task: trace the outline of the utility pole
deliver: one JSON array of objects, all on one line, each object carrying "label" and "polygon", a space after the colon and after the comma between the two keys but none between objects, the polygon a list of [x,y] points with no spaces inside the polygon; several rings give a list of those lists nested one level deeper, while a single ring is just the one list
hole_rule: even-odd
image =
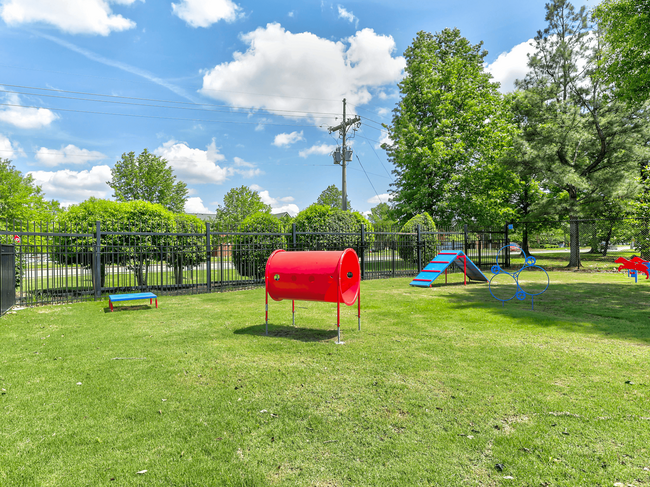
[{"label": "utility pole", "polygon": [[[348,152],[346,146],[346,135],[348,127],[356,124],[360,124],[360,118],[358,115],[350,119],[346,119],[346,100],[344,97],[343,102],[343,118],[342,123],[335,127],[329,127],[329,133],[339,131],[342,136],[342,152],[341,156],[342,176],[342,209],[347,212],[347,186],[346,171],[347,161],[351,160],[351,150],[349,159],[348,158]],[[337,163],[336,158],[335,154],[335,163]]]}]

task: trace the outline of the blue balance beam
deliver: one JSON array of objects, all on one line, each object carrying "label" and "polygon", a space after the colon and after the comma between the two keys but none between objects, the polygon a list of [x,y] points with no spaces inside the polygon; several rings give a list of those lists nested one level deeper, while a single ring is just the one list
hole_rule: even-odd
[{"label": "blue balance beam", "polygon": [[150,292],[144,292],[146,293],[119,294],[109,295],[109,306],[112,313],[113,311],[113,303],[120,301],[126,301],[144,299],[150,299],[150,303],[151,305],[154,298],[155,300],[156,309],[158,306],[157,299],[157,295]]}]

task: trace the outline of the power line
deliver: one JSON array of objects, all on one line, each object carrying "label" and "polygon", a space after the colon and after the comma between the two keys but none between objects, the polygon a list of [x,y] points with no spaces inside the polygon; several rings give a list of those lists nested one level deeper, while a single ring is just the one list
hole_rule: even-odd
[{"label": "power line", "polygon": [[388,175],[390,179],[394,181],[392,177],[386,168],[376,152],[374,148],[371,144],[368,143],[368,139],[366,139],[366,142],[370,147],[375,154],[380,163]]},{"label": "power line", "polygon": [[[109,100],[93,99],[74,97],[68,97],[57,95],[53,95],[42,93],[35,93],[0,89],[0,92],[19,94],[31,96],[38,96],[65,99],[106,103],[163,108],[186,109],[208,111],[221,111],[219,110],[206,110],[203,108],[192,108],[195,107],[203,107],[226,108],[238,110],[262,110],[268,112],[295,113],[294,117],[307,117],[310,115],[296,115],[299,114],[310,114],[336,116],[339,114],[328,112],[320,112],[305,110],[292,110],[252,107],[210,104],[208,103],[197,103],[155,99],[93,93],[31,87],[27,86],[12,85],[0,83],[0,86],[6,86],[16,88],[73,94],[111,98],[126,100],[144,101],[184,105],[190,105],[193,107],[184,107],[157,105],[133,103]],[[330,117],[312,117],[315,118],[332,118]]]},{"label": "power line", "polygon": [[377,196],[378,200],[380,200],[379,196],[374,186],[361,162],[359,156],[358,158],[358,154],[355,154],[356,157],[363,170],[363,171],[367,178],[374,191]]},{"label": "power line", "polygon": [[14,104],[0,103],[0,106],[23,108],[45,109],[68,112],[103,115],[108,115],[128,117],[170,120],[214,123],[235,124],[258,125],[272,125],[279,126],[302,127],[313,127],[313,125],[280,123],[261,122],[224,121],[224,120],[192,119],[188,118],[170,117],[145,115],[129,114],[81,110],[58,108],[52,108],[37,106]]}]

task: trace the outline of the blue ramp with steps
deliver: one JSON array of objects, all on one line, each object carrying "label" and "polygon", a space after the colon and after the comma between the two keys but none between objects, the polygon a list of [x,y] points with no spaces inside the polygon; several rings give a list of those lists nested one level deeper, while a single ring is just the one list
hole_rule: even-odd
[{"label": "blue ramp with steps", "polygon": [[480,270],[462,251],[446,251],[440,253],[431,261],[426,266],[413,280],[409,285],[420,287],[430,287],[438,276],[445,273],[448,267],[455,264],[459,269],[464,271],[465,276],[472,280],[488,282],[488,279]]}]

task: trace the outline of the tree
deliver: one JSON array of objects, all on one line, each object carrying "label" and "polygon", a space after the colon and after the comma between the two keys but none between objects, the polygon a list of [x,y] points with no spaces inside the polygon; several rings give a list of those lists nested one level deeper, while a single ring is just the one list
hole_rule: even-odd
[{"label": "tree", "polygon": [[535,37],[535,54],[529,58],[529,71],[525,79],[517,84],[519,90],[513,107],[521,121],[522,136],[533,155],[528,159],[534,166],[534,172],[543,190],[553,199],[553,211],[560,216],[569,215],[571,252],[569,267],[580,266],[579,243],[579,217],[584,215],[585,203],[594,197],[613,199],[623,185],[627,185],[638,167],[644,119],[643,113],[629,109],[611,96],[611,87],[604,82],[599,62],[602,58],[602,36],[598,30],[592,30],[584,6],[578,11],[566,0],[554,0],[546,6],[547,27]]},{"label": "tree", "polygon": [[[161,205],[142,201],[119,202],[90,198],[77,205],[73,205],[65,212],[60,214],[59,220],[61,227],[72,234],[55,238],[53,257],[55,261],[65,264],[76,264],[92,269],[93,280],[97,279],[93,262],[93,256],[96,243],[95,238],[96,221],[100,221],[102,231],[111,233],[101,237],[100,284],[104,287],[105,279],[105,266],[111,264],[123,266],[133,271],[138,286],[147,286],[149,263],[161,260],[164,250],[174,246],[174,237],[170,235],[176,228],[174,214]],[[149,234],[127,234],[130,232],[152,232]],[[75,236],[74,233],[89,234],[94,236]]]},{"label": "tree", "polygon": [[[342,208],[342,191],[337,188],[336,185],[330,185],[320,194],[315,204],[329,206],[335,208]],[[349,211],[353,211],[350,202],[348,198],[347,203],[347,207]]]},{"label": "tree", "polygon": [[368,218],[375,226],[390,227],[396,223],[396,221],[393,217],[392,210],[388,203],[382,202],[372,208],[371,207],[371,212]]},{"label": "tree", "polygon": [[511,145],[512,135],[516,130],[502,95],[497,91],[499,84],[491,81],[491,75],[484,71],[484,61],[487,51],[481,49],[482,43],[473,45],[455,29],[446,29],[434,35],[419,31],[411,46],[404,53],[406,60],[406,75],[399,85],[402,97],[394,111],[391,127],[386,127],[392,143],[383,145],[395,167],[393,172],[396,176],[393,205],[397,217],[401,222],[426,211],[438,222],[450,224],[459,220],[482,224],[503,223],[509,216],[506,203],[514,177],[496,162]]},{"label": "tree", "polygon": [[12,165],[10,160],[0,158],[0,222],[10,222],[17,221],[17,225],[31,221],[53,220],[55,215],[59,210],[59,203],[54,200],[47,202],[40,186],[35,185],[31,175],[25,176]]},{"label": "tree", "polygon": [[604,38],[608,45],[605,51],[605,63],[607,72],[616,87],[616,93],[621,99],[631,103],[639,103],[650,99],[650,37],[648,33],[650,29],[650,0],[605,0],[594,10],[594,17],[604,32]]},{"label": "tree", "polygon": [[[425,212],[415,216],[403,225],[401,232],[409,235],[399,243],[398,252],[400,257],[409,264],[416,267],[432,260],[438,252],[438,242],[435,223],[432,218],[428,213]],[[420,229],[420,241],[422,245],[420,252],[420,262],[418,260],[417,230],[419,225]]]},{"label": "tree", "polygon": [[247,233],[247,235],[234,235],[233,263],[240,275],[257,279],[263,279],[267,261],[274,250],[286,248],[286,238],[282,233],[284,229],[282,222],[274,216],[268,213],[254,213],[246,218],[238,227],[238,233]]},{"label": "tree", "polygon": [[366,237],[365,243],[368,248],[374,243],[373,225],[358,212],[344,211],[340,208],[323,205],[312,204],[297,215],[294,220],[297,232],[305,232],[297,234],[297,243],[300,250],[341,250],[350,247],[360,250],[361,238],[361,225],[365,225]]},{"label": "tree", "polygon": [[140,200],[162,205],[169,210],[176,213],[183,213],[188,192],[186,184],[181,181],[176,182],[176,177],[165,159],[150,153],[146,149],[136,158],[134,152],[124,153],[111,171],[112,179],[108,184],[114,191],[113,197],[120,202]]},{"label": "tree", "polygon": [[216,211],[215,220],[216,224],[221,228],[231,228],[237,226],[249,216],[257,212],[267,213],[271,213],[271,206],[263,202],[257,192],[245,186],[241,186],[237,188],[233,188],[226,193],[223,199],[224,205],[219,205]]},{"label": "tree", "polygon": [[636,228],[635,249],[640,252],[642,258],[647,260],[650,259],[650,163],[643,167],[641,176],[638,181],[642,187],[640,194],[634,205],[634,210],[638,219],[635,223]]}]

